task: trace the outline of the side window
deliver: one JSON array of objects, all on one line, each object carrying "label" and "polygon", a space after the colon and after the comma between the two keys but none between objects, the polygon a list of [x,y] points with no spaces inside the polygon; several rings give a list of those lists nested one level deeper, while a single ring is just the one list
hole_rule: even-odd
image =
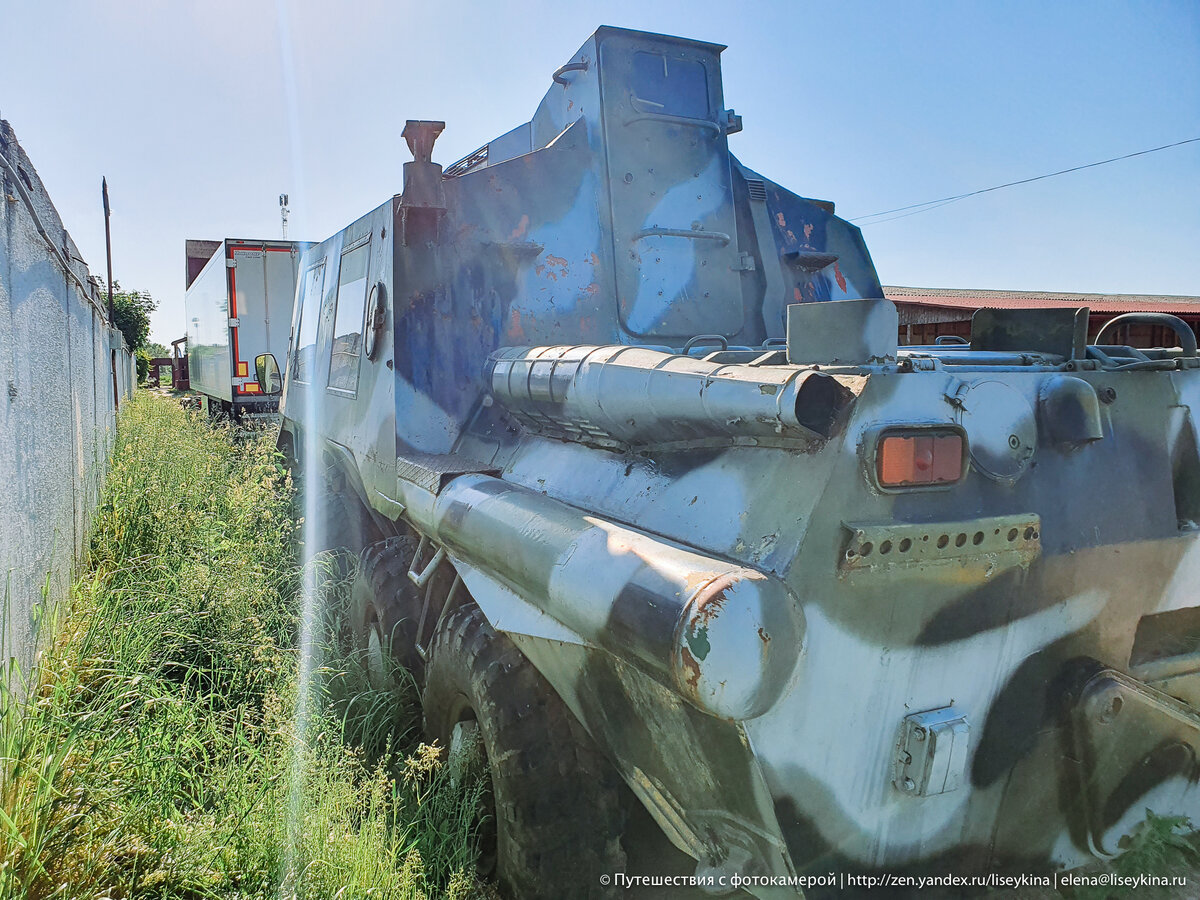
[{"label": "side window", "polygon": [[367,286],[367,272],[370,246],[369,241],[342,255],[339,274],[328,388],[355,393],[357,387]]},{"label": "side window", "polygon": [[639,51],[633,55],[632,85],[635,107],[642,111],[689,118],[707,119],[709,115],[708,81],[704,65],[698,61],[670,58],[662,54]]},{"label": "side window", "polygon": [[305,273],[302,286],[300,319],[296,343],[296,355],[294,365],[296,382],[311,383],[315,362],[318,315],[323,289],[325,265],[323,261],[309,269]]}]

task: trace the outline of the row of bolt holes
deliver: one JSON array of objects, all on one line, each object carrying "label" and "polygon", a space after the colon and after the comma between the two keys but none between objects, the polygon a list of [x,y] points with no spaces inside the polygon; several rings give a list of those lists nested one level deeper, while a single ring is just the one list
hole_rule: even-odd
[{"label": "row of bolt holes", "polygon": [[[847,559],[851,559],[857,555],[864,557],[870,555],[875,546],[870,542],[862,542],[857,552],[853,549],[847,549],[846,554]],[[911,549],[912,541],[908,538],[904,538],[895,546],[899,553],[906,553]],[[894,546],[890,540],[883,540],[879,546],[879,555],[888,555]],[[1040,537],[1036,528],[1029,526],[1024,529],[1024,539],[1028,541]],[[954,539],[955,547],[961,548],[967,543],[968,537],[967,533],[959,533]],[[939,550],[947,547],[950,541],[949,534],[943,534],[938,537],[936,545]],[[970,539],[975,546],[981,545],[985,537],[983,531],[977,531]],[[1014,542],[1020,533],[1019,529],[1011,528],[1007,535],[1008,542]],[[921,541],[929,542],[929,535],[923,535]],[[1001,529],[995,529],[994,534],[999,535]]]}]

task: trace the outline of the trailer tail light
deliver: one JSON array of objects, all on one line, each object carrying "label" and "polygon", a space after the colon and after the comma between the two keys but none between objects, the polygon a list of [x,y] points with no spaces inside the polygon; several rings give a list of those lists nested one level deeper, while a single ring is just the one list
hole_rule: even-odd
[{"label": "trailer tail light", "polygon": [[886,431],[878,440],[875,457],[875,473],[879,487],[890,490],[953,485],[962,479],[966,466],[966,442],[962,431],[946,428],[918,428]]}]

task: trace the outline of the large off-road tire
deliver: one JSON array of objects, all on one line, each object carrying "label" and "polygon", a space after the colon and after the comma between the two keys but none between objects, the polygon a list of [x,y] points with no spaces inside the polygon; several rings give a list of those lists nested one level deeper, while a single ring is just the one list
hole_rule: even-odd
[{"label": "large off-road tire", "polygon": [[619,777],[560,698],[512,642],[492,628],[476,605],[468,601],[451,612],[436,633],[431,648],[423,703],[427,733],[447,748],[460,743],[464,728],[478,733],[491,781],[489,816],[493,823],[482,828],[480,859],[493,867],[501,889],[517,899],[616,896],[610,880],[614,872],[625,870],[621,839],[625,818]]},{"label": "large off-road tire", "polygon": [[363,654],[372,683],[379,687],[390,686],[395,676],[395,664],[402,666],[415,676],[420,674],[421,661],[415,649],[416,631],[421,599],[407,573],[417,547],[417,539],[400,535],[369,544],[361,553],[356,577],[351,590],[350,627],[354,647]]},{"label": "large off-road tire", "polygon": [[[297,498],[299,515],[307,519],[311,512],[317,520],[307,526],[301,539],[311,542],[308,551],[313,555],[331,551],[341,553],[351,558],[358,556],[366,546],[382,537],[361,501],[345,483],[345,477],[328,470],[320,470],[314,474],[310,484],[307,472],[300,471]],[[310,511],[307,504],[307,493],[314,490],[314,510]],[[339,573],[344,574],[346,569],[339,563]]]}]

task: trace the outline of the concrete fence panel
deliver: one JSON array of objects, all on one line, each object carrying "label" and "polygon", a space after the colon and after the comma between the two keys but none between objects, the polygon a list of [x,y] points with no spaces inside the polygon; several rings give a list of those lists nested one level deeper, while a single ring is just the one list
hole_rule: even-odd
[{"label": "concrete fence panel", "polygon": [[133,391],[136,368],[121,333],[108,322],[105,298],[56,211],[32,163],[6,120],[0,124],[0,393],[0,658],[14,658],[27,670],[39,645],[39,628],[49,610],[65,595],[87,544],[89,525],[97,504],[115,431],[117,406]]}]

